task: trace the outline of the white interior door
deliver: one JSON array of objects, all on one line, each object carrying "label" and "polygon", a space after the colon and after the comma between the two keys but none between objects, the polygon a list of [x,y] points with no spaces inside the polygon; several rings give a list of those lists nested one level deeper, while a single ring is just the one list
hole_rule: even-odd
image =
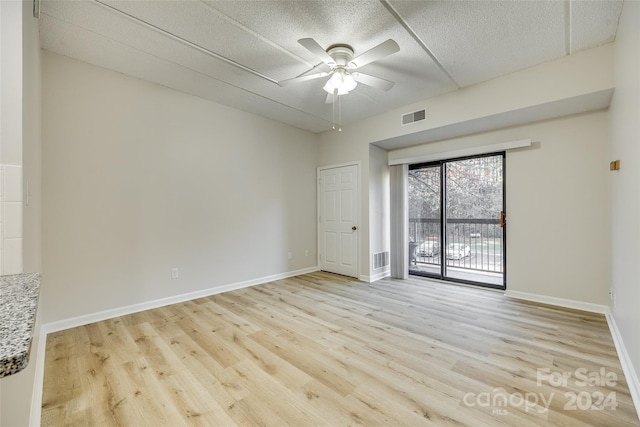
[{"label": "white interior door", "polygon": [[319,261],[321,270],[358,278],[358,205],[359,201],[358,186],[358,165],[353,165],[320,170],[319,189],[320,206],[319,213]]}]

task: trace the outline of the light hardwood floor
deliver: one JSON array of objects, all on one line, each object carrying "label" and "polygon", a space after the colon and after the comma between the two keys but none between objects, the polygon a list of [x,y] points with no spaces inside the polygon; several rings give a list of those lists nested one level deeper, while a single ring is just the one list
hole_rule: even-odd
[{"label": "light hardwood floor", "polygon": [[[345,426],[349,425],[384,426],[454,425],[483,426],[512,425],[618,426],[640,425],[603,315],[560,309],[510,300],[498,292],[438,283],[415,278],[404,281],[386,279],[370,284],[320,272],[125,316],[51,334],[47,341],[42,420],[44,426],[137,426],[182,425],[241,426]],[[582,385],[584,376],[601,385]]]}]

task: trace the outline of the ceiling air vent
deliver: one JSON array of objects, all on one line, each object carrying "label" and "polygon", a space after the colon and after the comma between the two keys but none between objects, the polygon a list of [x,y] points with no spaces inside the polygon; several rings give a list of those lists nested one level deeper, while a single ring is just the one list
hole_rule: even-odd
[{"label": "ceiling air vent", "polygon": [[404,114],[401,117],[402,126],[425,120],[426,118],[426,111],[427,110],[424,109],[413,112]]}]

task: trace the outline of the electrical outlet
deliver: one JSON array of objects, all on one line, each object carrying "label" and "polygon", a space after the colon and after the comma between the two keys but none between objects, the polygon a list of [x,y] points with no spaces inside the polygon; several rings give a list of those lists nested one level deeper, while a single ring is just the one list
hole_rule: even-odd
[{"label": "electrical outlet", "polygon": [[177,268],[172,268],[171,271],[171,278],[174,279],[180,278],[179,277],[179,269]]},{"label": "electrical outlet", "polygon": [[304,255],[306,256],[304,257],[308,257],[309,255],[309,249],[305,249]]},{"label": "electrical outlet", "polygon": [[293,258],[293,254],[292,252],[288,252],[287,256],[288,260],[294,259]]}]

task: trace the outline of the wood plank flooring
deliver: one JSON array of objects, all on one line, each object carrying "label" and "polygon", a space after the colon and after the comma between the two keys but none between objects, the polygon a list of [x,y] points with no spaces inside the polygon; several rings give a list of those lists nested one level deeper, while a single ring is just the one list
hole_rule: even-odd
[{"label": "wood plank flooring", "polygon": [[387,279],[368,284],[320,272],[103,321],[51,334],[47,339],[42,415],[42,426],[350,426],[501,426],[617,426],[640,425],[604,316],[511,300],[497,292],[432,282],[416,278],[403,281]]}]

